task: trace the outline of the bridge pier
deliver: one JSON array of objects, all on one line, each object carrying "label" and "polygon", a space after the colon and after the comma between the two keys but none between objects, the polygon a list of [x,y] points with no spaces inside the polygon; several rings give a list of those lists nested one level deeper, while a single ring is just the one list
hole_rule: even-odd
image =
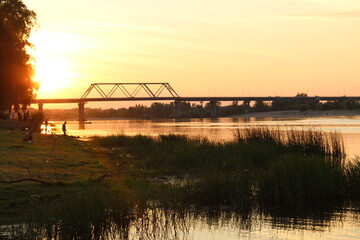
[{"label": "bridge pier", "polygon": [[211,118],[215,118],[217,115],[217,108],[216,101],[210,101],[210,116]]},{"label": "bridge pier", "polygon": [[85,104],[84,102],[80,102],[79,104],[78,102],[78,108],[79,122],[85,122],[86,118],[85,120]]},{"label": "bridge pier", "polygon": [[175,100],[175,107],[174,112],[175,110],[175,118],[181,118],[182,114],[181,103],[181,101],[177,100]]},{"label": "bridge pier", "polygon": [[85,130],[85,121],[79,121],[79,130]]},{"label": "bridge pier", "polygon": [[245,108],[245,112],[248,113],[250,110],[250,102],[252,101],[248,100],[244,100],[243,103],[243,104]]},{"label": "bridge pier", "polygon": [[43,111],[43,103],[38,103],[38,109],[39,111]]}]

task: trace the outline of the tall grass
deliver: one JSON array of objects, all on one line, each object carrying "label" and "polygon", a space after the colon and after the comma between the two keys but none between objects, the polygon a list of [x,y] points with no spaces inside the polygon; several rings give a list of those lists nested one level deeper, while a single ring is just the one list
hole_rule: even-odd
[{"label": "tall grass", "polygon": [[111,147],[119,150],[123,156],[132,155],[132,159],[121,158],[122,162],[131,166],[133,170],[142,170],[140,175],[133,175],[133,177],[147,179],[155,177],[160,179],[167,175],[174,175],[181,179],[187,176],[190,180],[187,184],[163,187],[161,192],[157,193],[155,198],[164,203],[206,205],[235,205],[239,207],[248,206],[256,199],[257,203],[272,206],[298,206],[305,205],[310,202],[319,202],[331,199],[339,199],[357,195],[356,187],[360,182],[360,174],[356,171],[360,168],[360,164],[350,165],[344,161],[346,155],[342,138],[339,133],[328,133],[309,129],[297,130],[260,127],[242,129],[236,132],[235,140],[227,142],[212,142],[206,139],[189,137],[182,135],[162,135],[157,137],[139,136],[128,137],[123,135],[101,138],[95,138],[94,142],[103,147]]},{"label": "tall grass", "polygon": [[255,143],[276,145],[292,152],[302,153],[306,155],[320,155],[339,160],[343,160],[346,156],[345,152],[344,143],[340,133],[334,132],[326,132],[310,129],[299,129],[301,130],[287,129],[282,130],[279,128],[272,129],[268,127],[250,127],[235,131],[235,139],[240,143],[246,143],[253,144]]},{"label": "tall grass", "polygon": [[258,172],[259,175],[255,181],[258,201],[264,204],[276,206],[300,206],[316,202],[347,197],[346,186],[352,181],[347,181],[347,174],[354,171],[345,171],[349,167],[344,164],[345,156],[346,157],[343,139],[339,133],[329,133],[308,129],[295,130],[291,129],[280,130],[279,128],[272,129],[265,127],[255,127],[253,128],[246,128],[236,133],[236,140],[240,143],[250,146],[255,145],[265,145],[277,149],[277,156],[266,163],[264,171]]},{"label": "tall grass", "polygon": [[240,174],[229,176],[221,175],[217,174],[212,176],[208,176],[200,179],[192,180],[187,181],[181,184],[162,184],[160,187],[156,188],[156,192],[155,199],[159,202],[161,207],[172,208],[176,208],[180,206],[181,209],[195,207],[199,209],[205,206],[209,207],[224,206],[233,207],[243,209],[249,209],[252,205],[253,195],[250,177],[245,173],[240,173]]},{"label": "tall grass", "polygon": [[326,159],[314,156],[306,157],[294,155],[281,158],[277,161],[271,162],[266,170],[262,172],[257,181],[258,185],[258,189],[257,196],[259,201],[264,204],[269,206],[283,206],[298,207],[311,204],[314,204],[332,199],[346,198],[345,185],[346,176],[344,169],[341,165],[335,165],[330,161]]},{"label": "tall grass", "polygon": [[346,183],[348,195],[352,198],[360,198],[360,157],[357,157],[351,161],[347,164],[345,169],[346,173],[346,177],[347,185]]}]

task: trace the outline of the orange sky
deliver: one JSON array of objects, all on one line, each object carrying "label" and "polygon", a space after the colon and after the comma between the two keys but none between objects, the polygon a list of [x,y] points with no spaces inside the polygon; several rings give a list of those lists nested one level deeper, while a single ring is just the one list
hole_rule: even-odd
[{"label": "orange sky", "polygon": [[[38,78],[43,84],[38,94],[38,98],[79,98],[92,82],[169,82],[181,96],[246,96],[294,95],[298,92],[306,92],[312,95],[360,95],[360,88],[357,84],[360,76],[360,31],[360,2],[353,0],[221,0],[107,0],[99,1],[91,0],[63,1],[45,0],[25,0],[26,5],[37,13],[40,26],[32,38],[37,48],[35,56],[38,63]],[[101,105],[93,103],[88,106],[116,107],[120,105]]]}]

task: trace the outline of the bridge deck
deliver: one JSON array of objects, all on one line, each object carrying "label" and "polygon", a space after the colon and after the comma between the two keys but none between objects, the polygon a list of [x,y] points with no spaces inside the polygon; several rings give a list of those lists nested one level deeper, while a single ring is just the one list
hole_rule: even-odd
[{"label": "bridge deck", "polygon": [[75,98],[53,99],[36,99],[31,102],[35,104],[40,103],[73,103],[96,102],[121,101],[263,101],[286,100],[295,100],[295,99],[299,100],[322,101],[347,100],[349,99],[356,100],[360,100],[360,96],[327,96],[323,97],[319,96],[311,97],[273,97],[270,96],[266,97],[142,97],[130,98],[126,97],[120,98]]}]

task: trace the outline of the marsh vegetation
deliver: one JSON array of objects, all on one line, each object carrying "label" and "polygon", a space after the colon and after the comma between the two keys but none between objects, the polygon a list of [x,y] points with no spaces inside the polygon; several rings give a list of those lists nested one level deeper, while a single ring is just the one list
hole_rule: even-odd
[{"label": "marsh vegetation", "polygon": [[[209,206],[218,205],[224,205],[236,207],[247,207],[255,204],[268,204],[274,206],[301,206],[311,203],[341,198],[351,198],[356,196],[356,187],[350,187],[357,181],[355,176],[357,171],[358,159],[345,161],[344,145],[340,134],[334,133],[328,133],[307,129],[298,131],[292,130],[283,130],[258,127],[260,128],[248,128],[238,131],[233,141],[223,142],[216,142],[201,138],[192,138],[182,135],[162,135],[158,137],[138,136],[131,137],[122,135],[94,139],[95,143],[104,149],[112,149],[114,159],[127,168],[128,172],[128,182],[143,181],[147,189],[155,188],[150,192],[159,191],[154,196],[162,196],[156,200],[168,203],[190,205],[197,204]],[[167,179],[176,179],[175,183],[169,185]]]},{"label": "marsh vegetation", "polygon": [[[200,219],[207,219],[208,224],[231,221],[234,225],[251,226],[254,216],[277,218],[278,216],[297,217],[303,213],[314,214],[313,221],[321,221],[326,225],[345,206],[353,206],[360,198],[360,159],[346,159],[342,137],[337,133],[327,133],[310,129],[298,130],[256,127],[242,129],[234,134],[234,140],[223,142],[210,141],[205,138],[197,138],[180,135],[162,135],[154,137],[140,135],[134,136],[119,135],[106,137],[94,137],[90,145],[98,153],[109,158],[104,164],[110,176],[103,181],[79,181],[80,187],[68,194],[63,194],[44,208],[37,208],[15,222],[8,236],[34,240],[39,236],[51,239],[129,239],[135,233],[138,238],[157,239],[188,239],[193,224]],[[328,213],[319,218],[318,211]]]}]

